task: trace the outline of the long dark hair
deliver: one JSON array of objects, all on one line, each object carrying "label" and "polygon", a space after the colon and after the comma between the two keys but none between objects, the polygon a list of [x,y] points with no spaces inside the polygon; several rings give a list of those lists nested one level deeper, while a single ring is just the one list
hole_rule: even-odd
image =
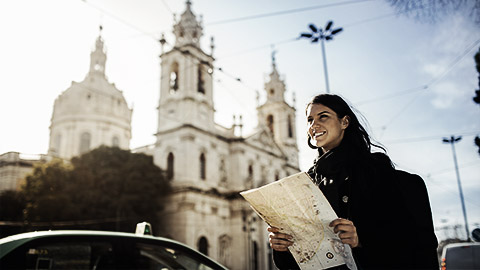
[{"label": "long dark hair", "polygon": [[[349,104],[340,96],[332,94],[321,94],[312,98],[312,100],[307,104],[306,109],[313,104],[321,104],[329,108],[335,112],[340,120],[347,115],[349,119],[349,124],[345,131],[343,139],[341,144],[346,146],[353,154],[361,156],[365,156],[371,153],[372,146],[379,148],[386,152],[385,148],[379,145],[372,143],[369,135],[365,128],[361,124]],[[308,134],[308,144],[310,148],[317,149],[317,147],[313,146],[310,141],[310,137]]]}]

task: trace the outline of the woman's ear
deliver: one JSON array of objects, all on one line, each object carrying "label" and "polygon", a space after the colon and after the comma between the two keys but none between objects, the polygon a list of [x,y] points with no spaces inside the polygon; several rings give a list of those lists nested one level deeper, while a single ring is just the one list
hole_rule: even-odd
[{"label": "woman's ear", "polygon": [[342,127],[345,129],[349,126],[350,118],[348,115],[345,115],[342,119]]}]

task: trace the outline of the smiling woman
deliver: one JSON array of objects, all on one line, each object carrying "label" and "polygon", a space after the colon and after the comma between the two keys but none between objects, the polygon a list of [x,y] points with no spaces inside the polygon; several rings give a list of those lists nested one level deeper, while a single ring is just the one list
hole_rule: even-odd
[{"label": "smiling woman", "polygon": [[[338,95],[323,94],[314,97],[306,107],[308,143],[310,147],[318,150],[318,156],[308,173],[327,199],[339,218],[331,221],[330,226],[339,236],[343,243],[351,246],[356,263],[360,269],[390,269],[394,268],[411,269],[438,269],[438,263],[436,254],[437,240],[435,236],[428,197],[423,180],[419,177],[395,169],[389,157],[383,153],[371,153],[371,147],[383,148],[372,143],[369,136],[348,104]],[[281,269],[299,269],[288,249],[295,241],[293,237],[274,227],[269,227],[270,237],[270,244],[274,251],[273,256],[276,265]],[[403,258],[407,249],[410,257],[407,263]],[[334,269],[349,269],[344,264]],[[410,239],[415,239],[415,245],[411,244]]]},{"label": "smiling woman", "polygon": [[321,147],[323,152],[326,152],[339,145],[343,138],[345,129],[348,127],[349,117],[345,115],[343,118],[339,118],[336,113],[329,108],[321,104],[312,104],[307,107],[308,134],[315,142],[316,147]]}]

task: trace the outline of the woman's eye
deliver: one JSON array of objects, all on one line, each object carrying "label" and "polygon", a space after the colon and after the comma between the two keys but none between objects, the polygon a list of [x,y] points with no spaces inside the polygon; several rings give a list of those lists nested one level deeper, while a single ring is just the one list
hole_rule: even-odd
[{"label": "woman's eye", "polygon": [[322,115],[318,118],[320,119],[324,119],[329,117],[326,115]]}]

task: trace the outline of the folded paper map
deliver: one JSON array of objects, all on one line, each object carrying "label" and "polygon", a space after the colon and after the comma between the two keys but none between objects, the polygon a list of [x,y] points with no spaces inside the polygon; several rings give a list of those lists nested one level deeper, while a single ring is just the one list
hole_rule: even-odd
[{"label": "folded paper map", "polygon": [[271,226],[279,228],[281,232],[293,236],[294,244],[288,248],[302,270],[324,269],[345,264],[352,270],[356,269],[350,246],[342,243],[338,236],[328,224],[338,217],[320,190],[313,182],[307,173],[301,172],[261,187],[245,191],[240,193],[250,204],[255,211],[265,222]]}]

